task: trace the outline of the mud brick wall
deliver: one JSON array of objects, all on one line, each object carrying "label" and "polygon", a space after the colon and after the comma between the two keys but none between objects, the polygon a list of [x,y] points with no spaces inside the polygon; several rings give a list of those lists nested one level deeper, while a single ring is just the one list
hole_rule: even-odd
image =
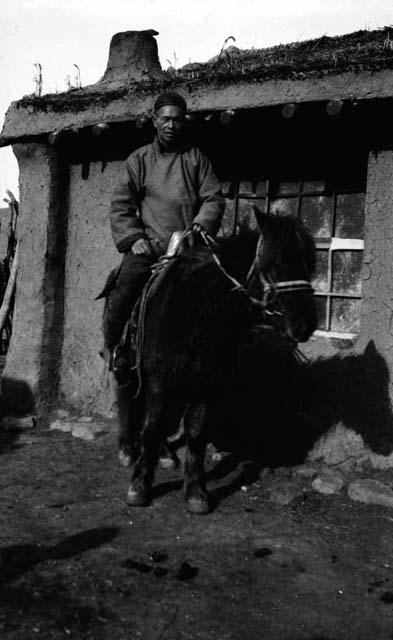
[{"label": "mud brick wall", "polygon": [[[94,300],[102,288],[111,269],[119,265],[122,257],[115,248],[111,236],[108,216],[111,196],[123,163],[119,160],[107,164],[104,169],[101,162],[90,162],[88,176],[83,178],[81,165],[71,165],[69,172],[69,186],[67,224],[67,249],[65,257],[64,302],[64,336],[61,354],[60,384],[59,388],[61,404],[86,413],[97,413],[109,416],[113,415],[113,382],[99,354],[103,344],[101,328],[103,301]],[[235,202],[232,196],[231,183],[223,183],[224,192],[227,196],[225,212],[221,233],[226,236],[233,232],[235,221]]]},{"label": "mud brick wall", "polygon": [[[365,251],[363,261],[363,295],[361,328],[359,340],[359,348],[365,345],[369,339],[373,339],[379,351],[385,358],[390,370],[393,371],[393,150],[388,150],[370,153],[368,168],[366,208]],[[393,398],[393,381],[391,381],[392,396]]]},{"label": "mud brick wall", "polygon": [[[32,143],[15,145],[14,150],[18,160],[21,173],[20,180],[20,194],[21,214],[19,220],[19,268],[17,284],[17,292],[12,332],[20,338],[12,340],[7,358],[4,376],[12,379],[16,385],[20,380],[36,397],[38,413],[50,404],[57,395],[59,380],[59,366],[63,333],[63,284],[67,198],[67,167],[61,165],[56,153],[48,145]],[[16,409],[24,404],[24,398],[14,397]]]},{"label": "mud brick wall", "polygon": [[81,165],[73,165],[70,169],[69,200],[67,231],[67,251],[65,261],[64,306],[64,339],[62,347],[60,397],[63,403],[87,413],[111,414],[113,398],[111,379],[105,369],[104,362],[99,353],[103,345],[101,326],[103,300],[94,300],[102,289],[110,271],[120,263],[121,256],[114,247],[110,232],[108,216],[111,196],[120,172],[121,162],[108,163],[103,172],[101,162],[92,162],[89,167],[88,179],[83,179],[81,173]]}]

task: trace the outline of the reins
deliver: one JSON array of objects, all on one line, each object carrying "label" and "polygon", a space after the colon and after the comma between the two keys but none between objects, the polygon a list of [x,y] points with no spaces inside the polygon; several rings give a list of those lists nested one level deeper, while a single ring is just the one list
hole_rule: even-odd
[{"label": "reins", "polygon": [[[281,294],[294,293],[302,291],[313,292],[311,284],[306,280],[273,281],[262,273],[260,259],[260,248],[263,240],[261,235],[258,241],[254,260],[247,275],[245,286],[227,272],[223,266],[216,252],[217,244],[213,237],[198,224],[194,224],[184,231],[173,254],[162,256],[151,268],[152,273],[143,290],[139,307],[136,334],[136,365],[131,369],[136,371],[138,382],[137,389],[133,397],[137,398],[141,390],[142,384],[142,357],[145,339],[145,317],[151,286],[165,271],[168,265],[181,254],[179,248],[188,237],[198,233],[204,243],[211,251],[211,255],[219,270],[232,285],[230,291],[236,291],[244,294],[253,306],[259,308],[264,316],[283,316],[282,312],[274,308],[274,303]],[[262,301],[250,296],[249,289],[256,271],[263,287],[263,296]],[[130,327],[130,319],[126,324],[120,344],[124,346],[127,340]],[[309,361],[295,345],[294,352],[299,361]],[[259,328],[274,329],[271,325],[259,324]],[[129,386],[131,379],[121,386]]]},{"label": "reins", "polygon": [[[312,294],[314,290],[309,281],[300,279],[296,280],[282,281],[274,282],[265,276],[261,267],[260,258],[260,248],[263,240],[262,236],[259,237],[254,260],[250,268],[246,278],[246,288],[225,270],[214,250],[217,245],[216,241],[205,230],[200,227],[199,232],[206,245],[212,249],[212,256],[220,270],[233,285],[232,291],[243,291],[253,305],[259,307],[264,314],[268,316],[283,316],[283,313],[276,309],[269,309],[280,295],[287,293],[294,293],[302,291],[310,292]],[[263,299],[259,300],[251,296],[248,291],[256,269],[263,288]],[[287,337],[288,341],[293,345],[293,353],[298,363],[307,364],[310,362],[308,358],[291,339]],[[259,324],[257,328],[261,329],[274,330],[274,326],[267,324]],[[188,229],[186,233],[192,233],[192,229]]]}]

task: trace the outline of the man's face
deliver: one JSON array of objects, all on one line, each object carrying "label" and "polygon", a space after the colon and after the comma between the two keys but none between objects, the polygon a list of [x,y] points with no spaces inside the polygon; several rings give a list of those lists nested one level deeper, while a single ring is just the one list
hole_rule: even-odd
[{"label": "man's face", "polygon": [[153,116],[153,123],[157,131],[157,136],[160,143],[167,148],[172,148],[177,145],[181,137],[185,123],[185,115],[182,109],[176,106],[170,105],[165,105],[158,110]]}]

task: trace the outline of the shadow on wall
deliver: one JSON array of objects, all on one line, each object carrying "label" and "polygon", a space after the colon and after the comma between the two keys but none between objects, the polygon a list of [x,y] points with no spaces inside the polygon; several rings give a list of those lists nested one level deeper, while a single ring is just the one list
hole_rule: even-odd
[{"label": "shadow on wall", "polygon": [[[10,378],[5,376],[1,380],[0,413],[0,419],[6,416],[22,416],[35,414],[35,405],[33,395],[29,386],[25,381]],[[5,430],[0,427],[0,454],[12,449],[19,435],[19,430],[15,429],[9,430]]]},{"label": "shadow on wall", "polygon": [[272,467],[302,463],[317,440],[339,421],[354,430],[375,453],[387,455],[393,451],[393,414],[389,394],[389,371],[384,359],[370,341],[363,354],[339,355],[306,364],[299,361],[289,344],[273,334],[259,336],[256,344],[247,345],[240,354],[238,375],[235,384],[227,387],[217,399],[212,416],[211,439],[219,449],[232,451],[241,456],[259,457],[264,465]]}]

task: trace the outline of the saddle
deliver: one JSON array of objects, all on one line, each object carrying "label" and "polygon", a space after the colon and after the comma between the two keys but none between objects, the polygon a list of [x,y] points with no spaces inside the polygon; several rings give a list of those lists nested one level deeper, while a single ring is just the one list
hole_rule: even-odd
[{"label": "saddle", "polygon": [[120,386],[127,386],[135,380],[137,386],[134,397],[139,395],[141,384],[141,363],[143,351],[146,314],[148,301],[158,288],[166,277],[169,265],[179,255],[181,243],[184,237],[184,232],[174,232],[171,237],[167,251],[151,268],[151,275],[133,308],[130,316],[124,328],[121,340],[114,351],[112,369]]},{"label": "saddle", "polygon": [[[186,244],[194,247],[196,238],[200,238],[204,245],[210,248],[217,247],[214,240],[199,224],[195,223],[183,232],[176,231],[172,234],[167,251],[151,268],[151,275],[134,306],[130,316],[125,325],[120,343],[114,349],[108,368],[113,371],[119,386],[124,387],[131,385],[136,387],[134,397],[138,397],[141,387],[141,366],[144,343],[146,313],[149,299],[153,296],[166,277],[170,266],[174,260],[180,256]],[[119,268],[111,271],[104,289],[96,299],[106,297],[116,284]]]},{"label": "saddle", "polygon": [[[145,337],[145,326],[148,303],[167,276],[171,265],[183,253],[185,246],[192,247],[199,241],[205,246],[214,251],[217,246],[215,240],[198,223],[193,223],[189,228],[182,232],[177,231],[173,233],[169,242],[167,252],[151,267],[152,273],[133,309],[124,329],[122,338],[116,350],[129,361],[129,372],[128,379],[123,382],[124,387],[136,380],[137,384],[134,399],[139,395],[141,388],[141,368]],[[114,363],[114,372],[116,376],[116,364]],[[113,360],[117,361],[117,353]]]}]

